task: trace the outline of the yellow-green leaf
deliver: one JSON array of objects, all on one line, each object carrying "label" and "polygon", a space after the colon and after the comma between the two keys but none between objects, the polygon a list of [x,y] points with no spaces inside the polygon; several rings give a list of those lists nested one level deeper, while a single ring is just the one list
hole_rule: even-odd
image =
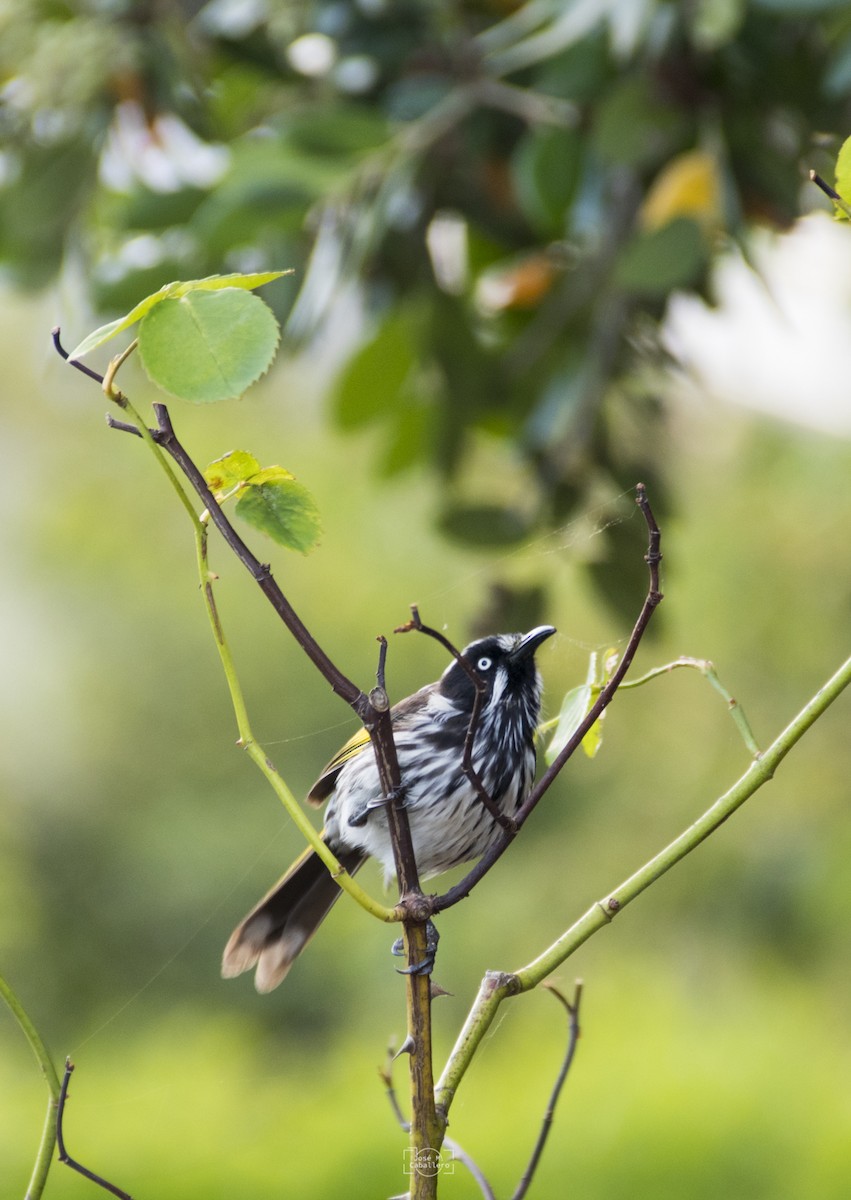
[{"label": "yellow-green leaf", "polygon": [[218,501],[260,472],[260,464],[254,456],[243,450],[232,451],[209,464],[204,472],[205,480]]},{"label": "yellow-green leaf", "polygon": [[69,355],[70,360],[77,360],[142,319],[153,308],[167,298],[179,298],[194,290],[217,290],[225,288],[254,289],[292,272],[288,269],[258,273],[215,275],[192,281],[173,281],[164,285],[156,292],[143,299],[126,315],[100,327],[88,335]]},{"label": "yellow-green leaf", "polygon": [[837,160],[835,178],[835,189],[844,203],[840,204],[834,201],[836,206],[835,217],[840,220],[849,220],[849,203],[851,203],[851,136],[842,145]]}]

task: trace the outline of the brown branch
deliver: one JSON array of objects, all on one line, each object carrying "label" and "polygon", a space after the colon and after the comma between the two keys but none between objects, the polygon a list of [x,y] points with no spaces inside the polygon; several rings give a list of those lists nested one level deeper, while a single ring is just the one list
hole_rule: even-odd
[{"label": "brown branch", "polygon": [[568,1041],[565,1055],[543,1116],[540,1130],[528,1164],[513,1195],[511,1200],[523,1200],[531,1184],[551,1129],[556,1107],[563,1087],[572,1064],[580,1035],[579,1014],[583,985],[581,981],[576,981],[573,1001],[569,1002],[556,987],[546,982],[542,984],[557,998],[567,1011],[569,1020]]},{"label": "brown branch", "polygon": [[[424,922],[428,916],[420,889],[407,815],[400,804],[402,786],[384,682],[386,643],[380,655],[378,687],[368,696],[341,672],[315,640],[289,602],[274,578],[269,564],[261,563],[237,532],[212,493],[203,474],[177,437],[167,407],[163,404],[153,404],[158,426],[148,431],[154,441],[170,455],[199,497],[226,543],[257,584],[292,635],[336,693],[353,708],[370,734],[382,788],[386,801],[390,833],[403,901],[410,908],[412,920]],[[107,421],[111,428],[141,437],[141,432],[134,424],[118,420],[109,415]],[[99,382],[104,378],[75,360],[69,360],[73,366]],[[60,342],[60,330],[53,330],[54,346],[64,359],[69,359]]]},{"label": "brown branch", "polygon": [[131,1195],[85,1167],[68,1154],[65,1144],[63,1131],[64,1111],[68,1096],[68,1086],[74,1066],[70,1058],[66,1058],[64,1077],[61,1086],[56,1115],[56,1137],[59,1161],[112,1194],[122,1200],[132,1200]]},{"label": "brown branch", "polygon": [[[376,687],[368,697],[339,670],[314,639],[273,578],[269,564],[261,563],[240,537],[218,503],[199,468],[177,438],[166,405],[153,404],[158,427],[148,431],[155,442],[170,455],[201,500],[226,543],[258,585],[286,627],[336,693],[352,707],[367,729],[373,746],[401,894],[400,903],[407,964],[406,991],[409,1035],[413,1041],[410,1065],[413,1116],[412,1147],[416,1151],[441,1144],[444,1126],[437,1118],[434,1099],[429,972],[433,953],[430,957],[426,924],[431,914],[431,902],[421,891],[408,819],[385,682],[386,644],[380,650]],[[134,425],[108,416],[110,427],[139,436],[142,432]],[[73,360],[71,364],[102,384],[103,378]],[[56,328],[52,336],[58,352],[67,360]]]},{"label": "brown branch", "polygon": [[154,404],[154,411],[158,421],[158,442],[170,455],[184,474],[204,504],[213,522],[230,548],[258,585],[294,638],[330,685],[333,691],[348,703],[363,720],[373,717],[369,698],[341,672],[317,643],[288,601],[272,575],[269,564],[260,562],[236,531],[216,500],[202,473],[177,438],[166,405]]},{"label": "brown branch", "polygon": [[[362,720],[372,715],[369,698],[341,672],[320,647],[296,613],[274,579],[269,565],[260,562],[236,531],[216,500],[200,470],[177,438],[167,407],[163,404],[153,404],[158,426],[148,431],[154,441],[170,455],[198,495],[227,544],[258,585],[292,635],[336,693],[350,705]],[[70,360],[60,341],[60,329],[53,329],[53,341],[58,353],[74,367],[101,384],[104,377],[76,360]],[[133,424],[118,420],[108,414],[107,421],[111,428],[141,437],[141,431]]]},{"label": "brown branch", "polygon": [[[650,575],[648,591],[623,655],[617,667],[585,717],[560,753],[532,790],[526,800],[515,815],[516,829],[520,829],[543,797],[591,728],[613,698],[632,662],[639,645],[653,614],[663,597],[659,589],[659,566],[662,556],[660,550],[661,534],[652,512],[643,483],[636,484],[636,502],[644,517],[648,531],[648,550],[645,556]],[[441,895],[433,898],[434,913],[443,911],[466,897],[477,883],[489,872],[511,843],[512,837],[505,833],[482,857],[459,883]]]},{"label": "brown branch", "polygon": [[100,374],[78,360],[70,359],[68,353],[61,344],[60,337],[60,327],[57,326],[52,329],[51,334],[54,346],[59,355],[74,368],[99,384],[103,384],[104,380],[104,376]]},{"label": "brown branch", "polygon": [[[364,723],[372,741],[383,790],[383,803],[388,824],[397,876],[403,903],[413,903],[413,909],[418,910],[417,899],[422,897],[409,823],[405,809],[405,792],[394,739],[389,700],[386,689],[385,671],[387,648],[387,639],[382,636],[377,639],[380,645],[378,666],[376,673],[377,685],[368,696],[371,712]],[[415,916],[412,912],[413,919],[424,921],[430,913]]]},{"label": "brown branch", "polygon": [[[445,1136],[443,1144],[450,1151],[453,1160],[460,1162],[466,1167],[477,1184],[485,1200],[495,1200],[495,1194],[488,1181],[474,1159],[452,1138]],[[405,1050],[404,1046],[397,1054],[393,1055],[392,1048],[388,1048],[388,1055],[386,1065],[379,1069],[379,1075],[384,1085],[388,1101],[396,1121],[405,1133],[410,1133],[411,1125],[405,1117],[399,1103],[392,1077],[392,1067],[394,1060]],[[435,1167],[434,1156],[430,1155],[427,1161],[428,1169],[439,1171],[443,1164],[439,1161]],[[414,1162],[409,1164],[411,1173],[415,1173],[418,1165]]]}]

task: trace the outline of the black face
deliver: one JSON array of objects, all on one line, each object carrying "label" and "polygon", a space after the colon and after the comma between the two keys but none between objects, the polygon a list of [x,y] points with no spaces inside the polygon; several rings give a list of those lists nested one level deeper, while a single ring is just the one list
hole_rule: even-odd
[{"label": "black face", "polygon": [[[506,634],[490,636],[471,643],[463,652],[463,658],[486,685],[486,698],[493,696],[501,702],[509,702],[522,693],[537,692],[538,684],[534,655],[538,646],[556,631],[552,626],[541,626],[527,634]],[[450,699],[466,704],[472,705],[476,690],[475,685],[469,674],[459,662],[453,661],[444,673],[439,684],[441,692]]]}]

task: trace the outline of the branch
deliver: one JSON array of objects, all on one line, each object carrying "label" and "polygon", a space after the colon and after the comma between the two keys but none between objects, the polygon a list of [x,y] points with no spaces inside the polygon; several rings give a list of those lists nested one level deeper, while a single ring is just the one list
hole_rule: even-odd
[{"label": "branch", "polygon": [[[166,450],[204,504],[205,510],[238,560],[248,571],[292,635],[336,693],[351,706],[371,735],[384,795],[398,797],[401,784],[389,715],[381,712],[365,694],[336,667],[299,618],[272,575],[269,565],[260,562],[236,531],[210,489],[202,473],[177,437],[166,405],[153,404],[158,425],[149,430],[124,396],[113,389],[115,370],[128,352],[114,361],[105,377],[70,359],[61,342],[58,326],[51,335],[58,353],[73,366],[96,381],[136,419],[133,423],[107,416],[109,427],[151,441],[157,451]],[[237,679],[231,662],[222,657],[239,724],[242,713],[245,727],[240,729],[242,745],[266,775],[303,834],[344,886],[362,905],[384,920],[393,919],[385,906],[378,905],[350,879],[343,880],[339,865],[327,849],[319,850],[314,833],[288,789],[248,730],[247,716],[234,687]],[[419,890],[407,817],[398,807],[391,820],[391,840],[407,848],[405,871],[400,871],[400,885],[414,897]],[[227,653],[203,567],[200,576],[220,657]],[[199,517],[189,505],[189,513],[196,530],[196,538],[201,538]],[[206,532],[198,550],[206,562]]]},{"label": "branch", "polygon": [[[200,498],[214,523],[233,552],[258,585],[295,639],[329,683],[335,693],[341,696],[362,718],[369,715],[369,701],[359,688],[341,672],[320,647],[297,615],[272,576],[270,566],[260,562],[233,527],[212,493],[203,475],[176,436],[167,407],[163,404],[153,404],[158,426],[147,431],[154,442],[168,452]],[[57,326],[51,334],[58,353],[76,369],[103,385],[105,378],[76,360],[70,360],[60,341],[60,331]],[[143,431],[134,424],[117,420],[110,416],[106,419],[111,428],[144,438]]]},{"label": "branch", "polygon": [[[388,798],[388,819],[402,898],[410,902],[415,900],[419,886],[407,815],[397,802],[402,786],[386,693],[382,685],[367,696],[341,672],[315,640],[290,604],[272,575],[269,565],[260,562],[237,532],[217,501],[200,470],[177,438],[167,406],[155,403],[154,410],[158,423],[157,429],[150,431],[157,444],[169,453],[205,505],[205,510],[230,548],[258,585],[292,635],[330,685],[333,691],[348,703],[362,720],[371,738],[384,795]],[[112,427],[126,430],[126,424],[111,420]],[[373,701],[377,698],[383,703],[380,709]],[[384,654],[379,665],[383,676]]]},{"label": "branch", "polygon": [[[113,390],[113,377],[122,358],[115,360],[105,379],[86,369],[84,373],[100,381],[107,394],[134,417],[134,424],[108,417],[111,427],[141,437],[159,457],[163,450],[169,454],[202,501],[208,517],[263,592],[287,628],[329,684],[357,713],[370,735],[386,809],[394,859],[402,893],[399,906],[392,911],[370,901],[369,909],[384,920],[401,919],[408,967],[406,992],[409,1036],[412,1040],[411,1083],[414,1119],[411,1138],[413,1152],[440,1144],[444,1130],[435,1113],[431,1031],[430,979],[423,966],[429,961],[426,923],[431,914],[431,903],[420,890],[407,813],[400,799],[403,793],[389,705],[383,681],[386,646],[379,658],[379,685],[368,697],[336,667],[308,631],[273,578],[269,565],[260,562],[230,524],[201,472],[177,438],[166,405],[153,405],[158,427],[150,431],[124,396]],[[196,530],[199,558],[204,566],[201,577],[214,635],[230,683],[236,679],[215,610],[206,569],[206,530],[175,478],[171,476]],[[244,747],[288,806],[289,791],[249,732],[246,718]],[[328,856],[317,848],[312,827],[305,835],[328,866]],[[297,825],[307,824],[297,804],[292,805]],[[242,695],[231,688],[239,721]],[[53,336],[57,350],[67,360],[56,329]],[[340,875],[340,883],[351,892],[351,879]],[[413,1196],[420,1194],[415,1181]]]},{"label": "branch", "polygon": [[[462,1163],[467,1169],[477,1184],[485,1200],[495,1200],[495,1195],[488,1181],[475,1161],[454,1139],[444,1135],[443,1145],[449,1149],[453,1159]],[[379,1075],[385,1087],[387,1097],[396,1121],[404,1132],[409,1133],[412,1125],[406,1120],[398,1100],[392,1077],[392,1063],[404,1051],[404,1047],[396,1055],[388,1048],[388,1057],[385,1067],[379,1069]],[[428,1162],[429,1169],[434,1170],[434,1156],[430,1154]],[[410,1164],[412,1173],[416,1173],[418,1165],[414,1162]],[[437,1170],[441,1169],[439,1163]]]},{"label": "branch", "polygon": [[785,757],[814,723],[851,683],[851,661],[850,657],[799,712],[757,761],[753,762],[739,780],[675,840],[604,898],[596,903],[538,958],[515,973],[488,972],[480,987],[479,992],[437,1086],[437,1109],[445,1118],[454,1095],[480,1043],[490,1027],[503,1000],[534,988],[600,929],[606,927],[624,908],[711,835],[764,784],[770,780]]},{"label": "branch", "polygon": [[202,501],[213,522],[232,551],[258,585],[294,638],[328,682],[334,692],[346,701],[362,719],[370,714],[369,700],[360,689],[341,672],[320,647],[296,613],[273,578],[269,564],[261,563],[238,534],[213,495],[202,473],[177,438],[166,405],[154,404],[154,411],[158,421],[158,429],[151,432],[157,441],[172,457]]},{"label": "branch", "polygon": [[820,188],[847,217],[851,218],[851,205],[815,171],[811,170],[809,173],[809,179]]},{"label": "branch", "polygon": [[[390,833],[403,901],[415,907],[419,886],[407,815],[397,802],[402,787],[386,692],[382,685],[367,696],[340,671],[315,640],[290,604],[272,575],[269,565],[260,562],[236,531],[216,500],[202,473],[177,438],[166,405],[154,404],[158,427],[152,434],[159,445],[169,453],[203,502],[206,511],[230,548],[258,585],[292,635],[330,685],[333,691],[347,702],[361,719],[371,738],[383,792],[388,799],[387,806]],[[385,654],[381,654],[380,669],[383,676]]]},{"label": "branch", "polygon": [[60,337],[61,331],[59,326],[55,326],[51,331],[51,335],[54,347],[61,357],[71,366],[100,385],[104,384],[104,376],[100,374],[78,360],[74,359],[70,359],[68,353],[61,344]]},{"label": "branch", "polygon": [[65,1072],[60,1091],[56,1119],[56,1135],[59,1161],[63,1163],[121,1200],[132,1200],[131,1196],[125,1191],[83,1166],[69,1155],[64,1142],[63,1129],[63,1122],[65,1105],[68,1097],[68,1086],[74,1066],[70,1059],[66,1059]]},{"label": "branch", "polygon": [[639,678],[620,684],[623,690],[636,688],[678,668],[691,668],[697,670],[721,696],[748,750],[754,759],[758,759],[762,753],[755,739],[748,720],[740,704],[730,693],[721,682],[713,663],[708,660],[682,656],[676,660],[652,669]]},{"label": "branch", "polygon": [[46,1183],[56,1139],[56,1122],[55,1118],[61,1090],[60,1082],[51,1057],[41,1037],[14,991],[4,978],[0,975],[0,994],[19,1024],[36,1058],[49,1090],[47,1110],[40,1143],[26,1195],[25,1200],[40,1200]]},{"label": "branch", "polygon": [[542,1121],[541,1128],[528,1164],[511,1200],[523,1200],[527,1193],[538,1165],[551,1129],[556,1107],[563,1087],[572,1064],[580,1034],[579,1013],[583,986],[582,981],[576,981],[573,1002],[570,1002],[552,984],[544,983],[545,987],[556,997],[566,1010],[569,1018],[568,1042],[564,1058],[551,1093]]},{"label": "branch", "polygon": [[405,793],[393,734],[389,700],[386,689],[385,670],[387,647],[387,639],[382,636],[377,639],[380,646],[378,667],[376,673],[377,686],[369,693],[369,701],[376,718],[365,726],[372,740],[380,777],[390,785],[385,787],[383,800],[394,856],[394,863],[402,897],[414,899],[422,896],[409,824],[405,810]]},{"label": "branch", "polygon": [[239,735],[238,743],[266,779],[303,837],[322,860],[339,885],[363,908],[379,919],[388,922],[398,920],[398,913],[373,899],[343,867],[308,819],[298,801],[270,758],[253,734],[242,689],[218,613],[213,591],[213,576],[210,571],[207,554],[208,528],[206,517],[200,519],[192,512],[196,543],[196,559],[201,590],[211,629],[229,692]]},{"label": "branch", "polygon": [[[516,830],[521,828],[614,696],[631,664],[643,636],[655,610],[663,598],[659,588],[659,566],[662,556],[660,550],[661,535],[650,506],[644,485],[640,483],[636,485],[636,503],[641,510],[648,528],[649,543],[645,560],[648,565],[650,578],[648,592],[622,657],[617,667],[582,721],[557,757],[534,787],[514,818]],[[434,912],[444,911],[466,897],[477,883],[489,872],[511,843],[513,837],[505,833],[482,857],[459,883],[433,900]]]}]

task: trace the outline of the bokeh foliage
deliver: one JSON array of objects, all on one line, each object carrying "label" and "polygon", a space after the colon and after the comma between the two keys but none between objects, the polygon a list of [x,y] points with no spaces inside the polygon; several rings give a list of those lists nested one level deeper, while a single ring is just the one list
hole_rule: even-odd
[{"label": "bokeh foliage", "polygon": [[[68,1050],[77,1063],[67,1124],[70,1150],[135,1193],[177,1200],[235,1195],[388,1196],[401,1188],[402,1145],[374,1074],[389,1037],[402,1034],[401,993],[389,954],[390,931],[341,903],[282,990],[260,998],[248,980],[220,981],[219,954],[233,923],[301,848],[278,807],[241,753],[198,592],[190,532],[139,441],[104,428],[97,389],[39,351],[54,312],[17,304],[2,334],[14,407],[7,411],[2,534],[4,631],[0,939],[4,968],[59,1059]],[[586,978],[584,1038],[540,1175],[540,1195],[561,1195],[567,1180],[588,1200],[684,1194],[796,1200],[811,1187],[830,1200],[844,1198],[849,1173],[847,879],[847,712],[837,705],[782,768],[774,782],[692,858],[578,953],[558,982]],[[832,670],[850,632],[851,566],[843,546],[850,502],[851,452],[841,441],[796,435],[719,410],[681,415],[670,486],[680,517],[665,526],[663,577],[668,620],[637,671],[687,651],[712,657],[764,742]],[[316,494],[326,524],[322,547],[307,560],[266,543],[276,574],[325,646],[366,687],[376,666],[373,635],[397,625],[411,599],[461,641],[485,581],[497,577],[520,590],[543,580],[554,598],[546,611],[561,633],[541,661],[550,715],[564,690],[585,678],[588,648],[620,644],[626,627],[601,609],[581,568],[608,516],[595,510],[516,551],[459,551],[429,530],[429,494],[406,478],[376,488],[369,472],[370,438],[329,434],[308,379],[285,370],[259,386],[250,402],[174,410],[179,434],[203,461],[237,438],[280,454]],[[517,967],[692,819],[746,764],[747,756],[716,694],[683,671],[615,701],[598,758],[578,757],[508,857],[472,899],[443,917],[438,980],[454,994],[435,1005],[438,1057],[445,1055],[484,969]],[[220,614],[234,646],[257,734],[299,793],[355,727],[217,541],[212,549]],[[559,1006],[543,994],[515,1002],[485,1047],[453,1112],[453,1135],[481,1160],[501,1194],[509,1194],[534,1134],[566,1032]],[[45,1090],[16,1025],[0,1013],[0,1163],[19,1192],[30,1169]],[[445,663],[431,642],[409,635],[391,640],[389,681],[395,698],[435,676]],[[84,1197],[84,1182],[57,1168],[48,1197]],[[619,530],[640,560],[644,533],[625,508]],[[447,1197],[476,1195],[462,1173],[444,1184]],[[146,395],[142,370],[122,381],[139,402]],[[377,870],[365,869],[362,882],[381,892]]]},{"label": "bokeh foliage", "polygon": [[[341,429],[375,428],[374,467],[383,476],[427,466],[440,490],[437,524],[465,544],[507,545],[581,510],[614,479],[616,492],[644,477],[662,505],[666,454],[652,331],[672,288],[704,289],[712,255],[760,222],[782,227],[798,215],[807,167],[831,176],[832,157],[851,125],[851,14],[836,0],[696,0],[468,2],[322,0],[260,4],[25,0],[4,7],[0,32],[0,69],[6,82],[0,116],[0,258],[17,280],[34,286],[52,279],[70,260],[83,271],[95,309],[124,310],[166,280],[287,263],[297,272],[277,298],[290,347],[321,328],[334,302],[353,287],[368,318],[367,341],[342,374],[333,413]],[[623,599],[611,567],[621,548],[604,534],[593,576],[609,599]],[[509,463],[475,471],[483,447],[506,447]],[[619,411],[625,404],[634,418],[626,430]]]},{"label": "bokeh foliage", "polygon": [[[174,413],[180,433],[202,464],[241,444],[291,468],[317,496],[326,533],[310,560],[263,547],[296,606],[343,668],[369,687],[377,635],[404,620],[410,600],[460,641],[478,624],[531,626],[542,608],[562,634],[542,659],[549,709],[586,674],[587,652],[621,642],[627,624],[598,603],[641,591],[643,540],[635,522],[608,498],[644,477],[665,520],[664,618],[638,669],[687,653],[713,658],[764,741],[831,672],[849,637],[849,447],[715,411],[670,413],[652,336],[669,287],[704,287],[710,255],[759,221],[784,226],[799,212],[806,167],[825,173],[849,124],[851,21],[844,3],[531,3],[507,18],[505,4],[268,4],[238,28],[227,6],[20,3],[0,9],[4,79],[0,249],[13,279],[30,286],[84,277],[92,305],[112,316],[171,279],[295,264],[277,299],[290,347],[306,345],[350,284],[368,333],[327,402],[295,367],[273,375],[246,404]],[[402,1188],[401,1144],[374,1076],[388,1037],[403,1026],[387,931],[341,904],[284,989],[269,998],[217,978],[220,949],[234,922],[301,847],[233,742],[233,722],[197,592],[190,536],[137,441],[102,428],[98,393],[40,349],[58,315],[74,337],[96,323],[13,297],[4,321],[3,520],[0,940],[5,970],[56,1053],[77,1059],[68,1129],[73,1152],[142,1197],[387,1195]],[[845,1198],[851,1170],[849,1128],[847,724],[845,710],[830,713],[757,800],[577,958],[560,983],[585,975],[585,1037],[541,1172],[539,1195],[666,1197]],[[439,980],[455,994],[436,1005],[438,1055],[445,1054],[484,969],[516,967],[688,822],[747,762],[728,716],[698,679],[675,677],[617,700],[597,760],[581,757],[483,890],[443,919]],[[303,791],[353,726],[216,544],[219,605],[246,683],[255,729],[297,791]],[[565,1032],[559,1010],[546,995],[513,1006],[486,1047],[453,1114],[453,1132],[508,1195],[536,1128]],[[45,1098],[28,1052],[7,1013],[0,1014],[0,1181],[19,1195],[31,1165]],[[137,104],[168,161],[115,182],[97,175],[105,144]],[[444,660],[411,637],[391,642],[390,678],[394,699],[437,675]],[[328,74],[306,78],[289,64],[288,48],[313,31],[337,47]],[[168,157],[168,113],[228,157],[197,168],[197,145]],[[48,1197],[90,1196],[89,1185],[57,1169]],[[133,367],[121,386],[150,399]],[[475,1194],[460,1173],[446,1195]]]}]

